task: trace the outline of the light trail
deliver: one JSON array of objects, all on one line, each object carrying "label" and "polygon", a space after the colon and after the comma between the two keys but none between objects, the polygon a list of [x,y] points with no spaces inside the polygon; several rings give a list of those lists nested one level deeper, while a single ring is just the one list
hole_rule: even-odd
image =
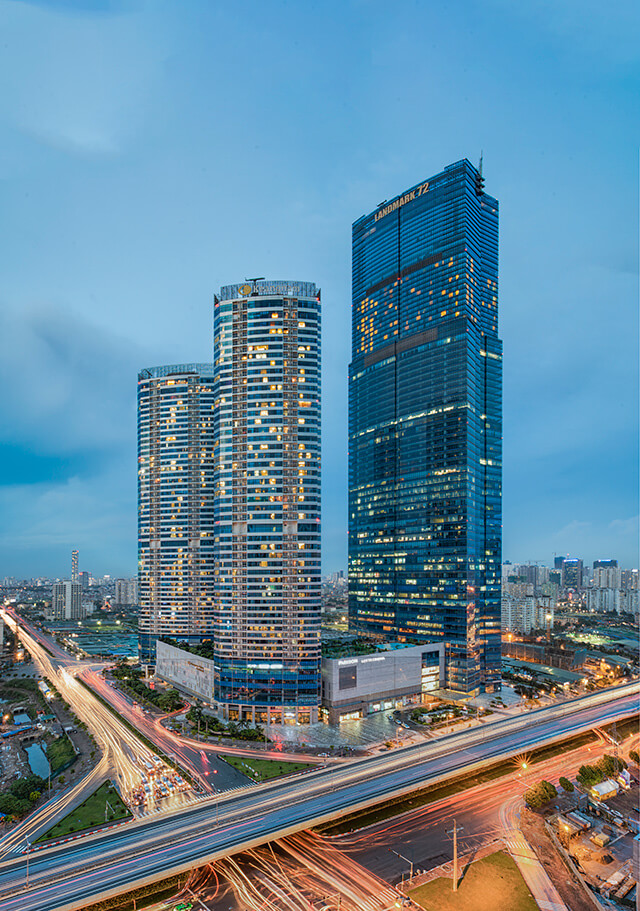
[{"label": "light trail", "polygon": [[[155,766],[156,756],[125,725],[75,678],[85,670],[58,648],[59,658],[52,657],[38,640],[9,614],[3,610],[3,617],[31,654],[40,674],[47,678],[96,739],[102,751],[102,757],[95,767],[70,790],[51,800],[32,814],[21,824],[0,840],[0,856],[20,850],[27,841],[44,832],[81,802],[106,779],[115,777],[121,796],[135,815],[141,815],[133,795],[142,788],[145,763]],[[193,794],[178,792],[160,801],[156,799],[154,789],[150,788],[147,812],[169,812],[193,802]],[[163,766],[159,771],[168,775],[172,773],[168,766]]]},{"label": "light trail", "polygon": [[32,859],[28,895],[24,891],[24,858],[0,862],[0,872],[6,885],[5,911],[19,911],[28,896],[30,911],[55,911],[77,909],[89,900],[123,892],[141,883],[206,865],[213,858],[226,857],[338,816],[441,781],[529,749],[637,712],[637,681],[553,707],[535,710],[522,717],[497,720],[475,729],[444,737],[441,741],[410,746],[403,750],[355,761],[347,765],[313,772],[296,780],[287,779],[220,795],[220,826],[214,828],[217,798],[208,798],[197,805],[165,817],[153,817],[35,855]]},{"label": "light trail", "polygon": [[339,851],[325,839],[311,832],[303,832],[232,857],[221,859],[194,873],[179,897],[185,898],[188,892],[197,893],[210,906],[216,899],[227,908],[229,889],[233,892],[238,906],[249,911],[307,911],[311,908],[340,909],[344,911],[383,911],[400,906],[401,896],[385,882]]}]

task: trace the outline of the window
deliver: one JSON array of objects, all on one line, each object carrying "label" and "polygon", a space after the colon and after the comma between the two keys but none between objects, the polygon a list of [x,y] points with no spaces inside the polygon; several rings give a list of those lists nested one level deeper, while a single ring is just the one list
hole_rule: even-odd
[{"label": "window", "polygon": [[357,688],[357,665],[351,665],[353,666],[341,667],[339,669],[339,690]]}]

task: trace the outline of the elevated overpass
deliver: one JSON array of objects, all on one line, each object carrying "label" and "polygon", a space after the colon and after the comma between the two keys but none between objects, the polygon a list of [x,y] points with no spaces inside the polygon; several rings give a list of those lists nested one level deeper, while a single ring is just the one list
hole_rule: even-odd
[{"label": "elevated overpass", "polygon": [[639,681],[511,718],[495,721],[448,737],[329,769],[317,770],[284,780],[212,797],[182,811],[136,821],[111,831],[29,854],[29,889],[26,888],[26,856],[0,861],[0,891],[4,911],[69,911],[217,859],[372,805],[494,762],[638,712]]}]

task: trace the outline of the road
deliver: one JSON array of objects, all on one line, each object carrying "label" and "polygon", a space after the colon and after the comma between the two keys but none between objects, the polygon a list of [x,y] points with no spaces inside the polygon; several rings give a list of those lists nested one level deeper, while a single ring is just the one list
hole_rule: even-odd
[{"label": "road", "polygon": [[[573,776],[581,764],[598,760],[611,747],[602,740],[534,765],[528,773],[515,763],[512,772],[500,778],[445,798],[350,834],[321,838],[311,832],[304,832],[272,844],[217,861],[192,876],[188,885],[211,911],[258,911],[266,906],[267,898],[283,909],[291,906],[278,901],[272,883],[275,868],[288,876],[287,897],[294,907],[308,909],[309,903],[331,893],[340,893],[345,911],[351,899],[336,877],[350,884],[363,884],[362,896],[367,895],[367,876],[373,874],[376,883],[395,884],[409,874],[411,862],[415,873],[444,864],[451,866],[452,848],[450,831],[454,817],[461,830],[458,834],[460,856],[464,857],[493,842],[506,839],[508,848],[523,865],[534,894],[561,905],[544,872],[519,833],[516,816],[521,805],[527,775],[531,781],[545,778],[556,783],[561,775]],[[192,897],[185,890],[179,898]]]},{"label": "road", "polygon": [[[530,783],[544,778],[557,784],[560,775],[572,776],[582,764],[595,762],[612,749],[608,742],[597,742],[535,764],[525,771],[514,762],[513,773],[445,798],[354,833],[333,837],[331,842],[377,875],[393,884],[409,872],[409,864],[392,852],[404,855],[414,863],[415,869],[429,869],[451,859],[451,839],[445,833],[454,817],[463,830],[457,837],[461,853],[473,850],[505,834],[505,807],[522,805],[522,795]],[[509,829],[516,829],[509,810]]]},{"label": "road", "polygon": [[[557,706],[536,710],[525,716],[500,720],[431,742],[352,762],[348,765],[306,773],[302,775],[209,798],[196,805],[168,816],[149,817],[118,829],[65,845],[63,850],[54,847],[31,855],[28,899],[30,911],[48,911],[77,908],[98,896],[103,897],[172,873],[190,870],[218,857],[244,850],[385,799],[478,767],[494,759],[516,754],[541,744],[636,712],[639,684],[635,682]],[[0,864],[0,873],[8,896],[2,907],[11,911],[24,907],[25,858],[7,860]]]},{"label": "road", "polygon": [[[2,855],[20,848],[28,840],[33,841],[92,793],[107,778],[114,779],[124,799],[129,802],[132,792],[141,786],[145,762],[152,762],[154,755],[119,719],[76,679],[75,675],[80,669],[80,665],[54,643],[37,636],[20,621],[20,638],[31,654],[40,673],[49,680],[80,719],[85,723],[100,745],[103,754],[101,760],[84,778],[58,798],[48,802],[0,840],[0,851]],[[192,802],[196,796],[191,792],[179,792],[159,801],[151,795],[144,810],[133,807],[134,813],[151,813],[171,810]],[[16,626],[18,618],[3,610],[5,621],[12,627]],[[169,775],[169,767],[163,770]]]},{"label": "road", "polygon": [[[51,638],[13,613],[6,612],[11,621],[20,626],[26,648],[31,641],[54,654],[57,668],[65,668],[72,677],[81,679],[105,700],[117,713],[155,745],[158,755],[170,758],[191,775],[202,789],[209,793],[245,786],[247,778],[226,763],[217,759],[217,754],[230,753],[237,755],[256,755],[250,747],[245,750],[205,743],[179,735],[165,727],[161,722],[163,717],[148,713],[119,689],[110,685],[101,673],[104,664],[89,660],[79,662]],[[260,755],[265,758],[299,761],[301,756],[281,750],[261,750]]]}]

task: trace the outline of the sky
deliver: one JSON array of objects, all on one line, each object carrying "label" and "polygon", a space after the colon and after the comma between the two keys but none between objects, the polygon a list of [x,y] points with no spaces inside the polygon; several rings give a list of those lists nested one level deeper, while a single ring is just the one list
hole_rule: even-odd
[{"label": "sky", "polygon": [[347,368],[350,357],[351,223],[377,205],[465,157],[476,163],[483,153],[486,191],[500,200],[500,334],[504,341],[504,560],[549,562],[563,552],[586,560],[616,556],[623,566],[638,567],[638,225],[640,4],[622,1],[612,7],[590,0],[420,0],[308,0],[172,0],[0,0],[0,275],[0,577],[68,576],[71,548],[80,550],[80,570],[125,577],[136,572],[136,390],[138,370],[145,366],[211,359],[212,297],[220,286],[252,275],[314,281],[323,289],[323,570],[346,569],[347,477]]}]

